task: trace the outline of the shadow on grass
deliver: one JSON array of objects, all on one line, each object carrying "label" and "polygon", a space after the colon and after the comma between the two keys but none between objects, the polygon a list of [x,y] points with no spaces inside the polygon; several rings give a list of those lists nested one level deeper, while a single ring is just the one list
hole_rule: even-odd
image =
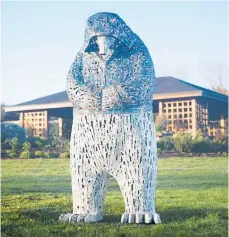
[{"label": "shadow on grass", "polygon": [[[191,218],[204,218],[208,216],[210,214],[218,214],[219,218],[225,221],[227,220],[227,209],[225,208],[210,208],[196,209],[178,208],[174,208],[172,209],[163,211],[158,210],[158,214],[159,213],[161,217],[162,223],[167,224],[165,223],[177,222],[187,220]],[[36,208],[38,209],[33,209],[25,210],[23,211],[19,214],[20,218],[33,219],[47,224],[51,222],[52,223],[57,222],[60,214],[65,213],[69,212],[68,211],[62,210],[58,210],[55,208]],[[120,223],[121,217],[121,212],[119,216],[119,214],[113,215],[104,215],[104,218],[103,223]]]}]

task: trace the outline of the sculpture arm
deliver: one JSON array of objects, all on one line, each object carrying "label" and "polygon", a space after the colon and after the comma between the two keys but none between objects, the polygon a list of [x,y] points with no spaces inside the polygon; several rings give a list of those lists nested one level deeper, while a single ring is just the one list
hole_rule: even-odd
[{"label": "sculpture arm", "polygon": [[126,77],[121,80],[116,82],[103,90],[103,100],[102,105],[103,109],[110,109],[115,107],[121,109],[125,107],[126,109],[140,106],[141,105],[149,103],[152,103],[152,98],[153,92],[155,88],[155,75],[154,70],[153,63],[148,52],[134,55],[131,61],[132,65],[131,66],[132,70],[128,73]]},{"label": "sculpture arm", "polygon": [[83,78],[82,69],[82,57],[80,53],[79,52],[71,67],[67,76],[67,92],[69,99],[76,108],[81,109],[91,109],[89,110],[97,109],[98,107],[99,96],[99,92],[93,88],[93,85],[85,85]]}]

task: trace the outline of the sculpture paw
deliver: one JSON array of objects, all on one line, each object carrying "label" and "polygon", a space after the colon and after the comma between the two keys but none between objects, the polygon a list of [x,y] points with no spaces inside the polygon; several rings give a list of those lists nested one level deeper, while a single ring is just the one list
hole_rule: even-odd
[{"label": "sculpture paw", "polygon": [[103,220],[103,217],[100,215],[81,214],[76,214],[68,213],[66,214],[61,214],[59,218],[59,221],[66,223],[67,222],[73,223],[78,222],[83,222],[87,223],[94,222],[98,222]]},{"label": "sculpture paw", "polygon": [[159,214],[155,213],[151,213],[148,212],[144,213],[123,213],[122,217],[121,218],[121,223],[128,223],[147,224],[160,224],[161,222]]}]

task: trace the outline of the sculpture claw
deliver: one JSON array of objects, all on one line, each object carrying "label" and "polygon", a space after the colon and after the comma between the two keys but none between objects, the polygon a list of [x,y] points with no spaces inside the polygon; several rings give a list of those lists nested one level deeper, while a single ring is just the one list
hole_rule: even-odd
[{"label": "sculpture claw", "polygon": [[89,215],[83,214],[76,214],[68,213],[66,214],[61,214],[59,218],[59,221],[66,223],[67,222],[73,223],[80,222],[90,223],[93,222],[98,222],[103,220],[103,217],[100,215],[93,215],[87,214]]},{"label": "sculpture claw", "polygon": [[121,223],[130,223],[145,224],[160,224],[161,222],[161,220],[159,214],[155,213],[123,213],[121,219]]}]

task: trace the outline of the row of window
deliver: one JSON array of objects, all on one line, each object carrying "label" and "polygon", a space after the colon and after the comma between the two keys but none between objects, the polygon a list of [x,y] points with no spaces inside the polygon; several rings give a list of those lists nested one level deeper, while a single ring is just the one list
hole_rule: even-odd
[{"label": "row of window", "polygon": [[167,119],[171,119],[184,118],[182,117],[187,118],[189,117],[190,119],[192,116],[191,112],[190,114],[184,114],[184,117],[183,114],[176,115],[178,114],[169,115],[168,114]]},{"label": "row of window", "polygon": [[[173,130],[177,129],[177,126],[169,125],[168,124],[167,129],[172,131]],[[189,126],[185,126],[187,127],[185,128],[192,129],[192,125],[187,125]]]},{"label": "row of window", "polygon": [[167,103],[163,103],[163,107],[171,107],[174,106],[172,107],[183,106],[191,106],[192,104],[192,102],[191,101],[187,102],[181,101],[183,102],[179,102]]},{"label": "row of window", "polygon": [[191,124],[192,122],[191,118],[190,120],[185,119],[183,120],[170,120],[169,119],[168,124],[182,124],[180,123],[189,124],[187,123]]},{"label": "row of window", "polygon": [[32,116],[32,117],[35,116],[44,116],[44,112],[40,112],[38,113],[25,113],[25,116],[29,117]]},{"label": "row of window", "polygon": [[163,108],[165,109],[163,109],[165,113],[166,112],[171,113],[173,110],[174,113],[178,112],[179,113],[186,112],[190,111],[191,113],[192,109],[190,106],[190,108],[186,108],[172,109],[174,110],[170,109]]},{"label": "row of window", "polygon": [[30,119],[26,118],[26,121],[33,121],[31,122],[38,121],[45,121],[45,118],[41,119],[43,118],[36,119],[28,118]]}]

